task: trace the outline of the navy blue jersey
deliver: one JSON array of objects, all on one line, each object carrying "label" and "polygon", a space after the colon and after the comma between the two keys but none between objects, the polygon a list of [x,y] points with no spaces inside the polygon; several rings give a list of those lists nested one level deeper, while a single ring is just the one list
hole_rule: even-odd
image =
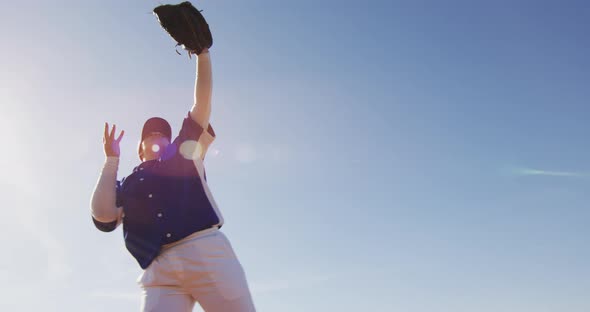
[{"label": "navy blue jersey", "polygon": [[[190,115],[184,119],[179,135],[166,148],[159,159],[144,162],[135,168],[132,173],[117,183],[117,207],[123,207],[123,230],[126,247],[144,270],[157,256],[162,245],[175,242],[195,232],[213,227],[222,227],[223,219],[207,185],[201,157],[191,157],[204,130],[200,125],[191,119]],[[106,223],[93,220],[97,228],[103,231],[112,231],[117,227],[117,221]],[[213,129],[209,125],[208,135],[215,136]]]}]

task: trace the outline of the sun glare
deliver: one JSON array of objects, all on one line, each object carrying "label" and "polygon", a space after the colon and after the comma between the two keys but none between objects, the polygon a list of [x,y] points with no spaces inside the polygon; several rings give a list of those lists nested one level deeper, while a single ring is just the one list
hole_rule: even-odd
[{"label": "sun glare", "polygon": [[201,155],[202,151],[202,146],[199,142],[192,140],[188,140],[184,142],[180,146],[179,150],[180,154],[186,159],[195,159]]}]

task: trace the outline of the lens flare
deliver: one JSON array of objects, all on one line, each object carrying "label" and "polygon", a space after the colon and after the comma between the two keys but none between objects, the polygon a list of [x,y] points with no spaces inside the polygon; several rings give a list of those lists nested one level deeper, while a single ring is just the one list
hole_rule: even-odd
[{"label": "lens flare", "polygon": [[192,160],[196,159],[201,156],[202,150],[202,146],[199,142],[192,140],[188,140],[184,142],[180,146],[179,150],[180,154],[186,159],[190,159]]}]

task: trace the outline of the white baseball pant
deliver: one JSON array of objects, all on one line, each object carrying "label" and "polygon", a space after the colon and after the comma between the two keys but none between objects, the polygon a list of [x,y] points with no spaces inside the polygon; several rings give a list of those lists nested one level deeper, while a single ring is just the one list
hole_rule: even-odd
[{"label": "white baseball pant", "polygon": [[192,310],[197,301],[206,312],[254,312],[255,308],[251,296],[244,271],[236,256],[228,239],[222,232],[216,229],[211,229],[195,233],[177,242],[163,246],[161,253],[139,277],[138,282],[143,289],[141,311],[148,312],[187,312]]}]

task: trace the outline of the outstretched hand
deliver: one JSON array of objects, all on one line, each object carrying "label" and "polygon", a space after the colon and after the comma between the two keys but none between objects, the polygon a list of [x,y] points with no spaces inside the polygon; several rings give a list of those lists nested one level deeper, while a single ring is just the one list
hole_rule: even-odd
[{"label": "outstretched hand", "polygon": [[105,122],[103,142],[104,146],[104,152],[107,157],[120,157],[120,148],[119,144],[124,134],[124,130],[120,133],[116,140],[115,138],[116,126],[114,124],[109,134],[109,125]]}]

